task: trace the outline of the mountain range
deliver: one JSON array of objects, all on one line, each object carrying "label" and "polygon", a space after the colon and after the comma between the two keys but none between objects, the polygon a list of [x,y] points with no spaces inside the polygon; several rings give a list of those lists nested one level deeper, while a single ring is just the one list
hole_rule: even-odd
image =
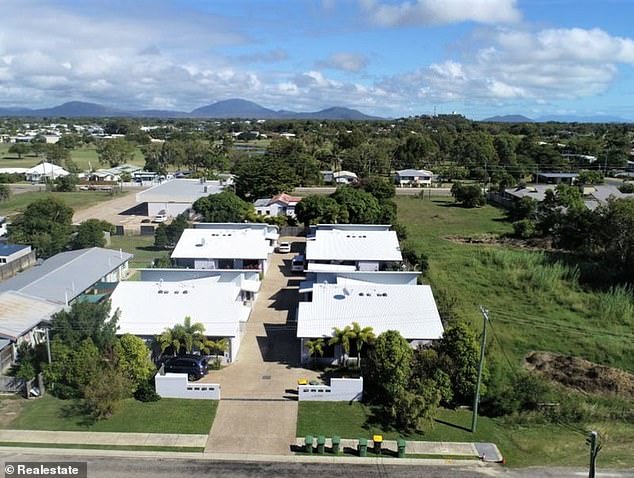
[{"label": "mountain range", "polygon": [[608,115],[581,116],[569,115],[547,115],[532,119],[522,115],[502,115],[500,116],[495,116],[481,120],[483,122],[514,123],[526,123],[537,122],[541,123],[548,122],[573,123],[630,123],[634,122],[633,120],[626,119],[621,117]]},{"label": "mountain range", "polygon": [[130,117],[163,118],[199,118],[222,119],[305,119],[332,120],[376,120],[382,118],[366,115],[357,110],[343,107],[333,107],[314,112],[298,112],[268,109],[256,103],[242,99],[228,99],[197,108],[190,112],[166,110],[133,110],[119,109],[95,103],[73,101],[49,108],[38,109],[20,108],[0,108],[0,116],[49,117]]}]

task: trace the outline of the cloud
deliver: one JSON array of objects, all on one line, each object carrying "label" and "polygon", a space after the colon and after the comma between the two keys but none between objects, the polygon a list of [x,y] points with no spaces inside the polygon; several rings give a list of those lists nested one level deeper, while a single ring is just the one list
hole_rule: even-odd
[{"label": "cloud", "polygon": [[266,51],[242,55],[236,57],[236,60],[243,63],[273,63],[283,61],[289,58],[288,53],[284,50],[279,48]]},{"label": "cloud", "polygon": [[459,61],[450,60],[434,63],[417,71],[389,78],[380,83],[383,88],[401,95],[423,98],[435,101],[455,101],[459,100],[500,102],[518,100],[539,102],[587,97],[602,93],[608,89],[618,73],[618,63],[634,64],[634,41],[628,38],[614,37],[599,29],[574,29],[546,29],[532,33],[523,31],[505,30],[496,30],[489,36],[487,44]]},{"label": "cloud", "polygon": [[435,25],[442,25],[469,21],[487,24],[511,23],[518,22],[521,18],[521,14],[516,5],[518,0],[419,0],[407,1],[395,4],[387,3],[382,3],[376,0],[359,0],[360,6],[372,23],[385,27],[416,25],[430,26]]},{"label": "cloud", "polygon": [[331,55],[325,59],[317,62],[317,68],[324,68],[340,70],[350,72],[358,72],[365,69],[368,63],[368,58],[361,54],[345,52],[340,52]]}]

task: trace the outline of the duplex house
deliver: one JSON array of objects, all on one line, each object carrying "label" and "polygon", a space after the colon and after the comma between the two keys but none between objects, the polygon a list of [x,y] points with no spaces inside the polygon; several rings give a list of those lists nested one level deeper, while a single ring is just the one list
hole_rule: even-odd
[{"label": "duplex house", "polygon": [[402,187],[406,186],[413,187],[430,186],[433,178],[433,174],[431,171],[414,169],[404,169],[396,172],[395,183]]},{"label": "duplex house", "polygon": [[259,199],[254,202],[254,206],[257,214],[264,216],[282,216],[295,217],[295,208],[302,198],[283,193],[271,198]]},{"label": "duplex house", "polygon": [[218,181],[207,181],[196,179],[173,179],[154,186],[144,191],[137,193],[136,198],[137,203],[147,203],[147,216],[155,216],[160,214],[164,214],[168,216],[176,216],[191,209],[193,204],[197,199],[223,191],[224,186]]},{"label": "duplex house", "polygon": [[200,269],[249,269],[263,272],[267,271],[269,254],[273,252],[279,236],[277,228],[266,224],[254,223],[200,223],[189,229],[185,229],[172,253],[171,258],[178,267]]},{"label": "duplex house", "polygon": [[307,237],[306,252],[307,272],[324,272],[375,271],[384,270],[403,261],[396,233],[390,229],[391,225],[372,225],[338,224],[332,225],[323,224],[312,227]]},{"label": "duplex house", "polygon": [[141,271],[140,281],[126,281],[118,284],[111,297],[113,314],[119,312],[119,334],[127,333],[139,336],[150,343],[167,328],[183,322],[185,317],[190,317],[193,323],[201,323],[204,327],[206,336],[214,340],[226,338],[230,347],[225,353],[225,362],[231,362],[236,359],[242,337],[260,284],[257,271],[215,271],[168,269],[149,269]]},{"label": "duplex house", "polygon": [[[391,278],[382,275],[386,272],[363,273],[337,276],[335,281],[315,282],[310,286],[310,300],[299,303],[297,313],[297,337],[301,340],[300,357],[302,363],[308,362],[310,358],[306,344],[309,340],[321,338],[327,340],[331,338],[335,327],[341,329],[356,321],[362,327],[372,327],[376,336],[388,330],[397,330],[413,347],[441,338],[444,330],[430,286],[412,283],[411,273],[404,273],[403,277],[398,277],[398,273]],[[343,355],[340,346],[326,346],[323,359],[328,362],[336,362]],[[371,278],[372,273],[377,277]]]}]

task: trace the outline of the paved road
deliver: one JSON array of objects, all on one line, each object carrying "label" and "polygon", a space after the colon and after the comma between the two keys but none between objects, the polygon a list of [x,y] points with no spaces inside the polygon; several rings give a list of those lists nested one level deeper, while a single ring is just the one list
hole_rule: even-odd
[{"label": "paved road", "polygon": [[[418,195],[424,190],[426,198],[428,195],[435,196],[450,196],[450,188],[396,188],[396,195],[401,196],[414,196]],[[294,190],[292,194],[303,196],[312,194],[321,195],[332,194],[337,189],[334,187],[299,187]]]},{"label": "paved road", "polygon": [[[587,471],[582,469],[546,468],[532,468],[517,470],[477,463],[437,462],[428,462],[422,466],[396,465],[386,465],[378,461],[370,465],[361,465],[345,463],[290,463],[219,461],[198,459],[192,457],[178,458],[165,457],[119,456],[115,454],[100,456],[89,451],[52,454],[43,450],[27,454],[4,448],[0,450],[0,460],[4,466],[5,461],[88,461],[88,478],[171,478],[199,476],[241,478],[263,477],[268,478],[294,478],[299,476],[309,478],[339,477],[416,478],[423,476],[427,478],[469,478],[486,477],[519,478],[578,478],[587,476]],[[613,472],[599,472],[596,476],[607,478],[634,478],[634,471],[615,471]]]},{"label": "paved road", "polygon": [[[206,448],[207,453],[290,454],[290,444],[295,442],[298,405],[292,392],[296,387],[298,378],[314,378],[318,373],[299,367],[299,343],[296,337],[296,327],[292,320],[297,306],[297,292],[300,276],[293,276],[289,270],[289,263],[294,253],[286,254],[271,254],[271,261],[246,329],[236,361],[221,371],[210,372],[202,381],[218,383],[222,386],[222,395]],[[298,238],[282,238],[295,243],[294,248],[302,247]]]}]

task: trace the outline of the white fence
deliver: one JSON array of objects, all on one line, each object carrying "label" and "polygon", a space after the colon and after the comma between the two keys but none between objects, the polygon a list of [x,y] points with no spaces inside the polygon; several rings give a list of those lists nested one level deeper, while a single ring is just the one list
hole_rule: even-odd
[{"label": "white fence", "polygon": [[155,385],[157,394],[164,398],[206,399],[215,400],[220,400],[221,388],[219,384],[191,382],[188,381],[186,374],[172,373],[165,373],[165,375],[157,374],[155,377]]},{"label": "white fence", "polygon": [[363,378],[334,378],[330,380],[330,385],[302,385],[298,386],[298,393],[299,401],[361,401],[363,394]]}]

